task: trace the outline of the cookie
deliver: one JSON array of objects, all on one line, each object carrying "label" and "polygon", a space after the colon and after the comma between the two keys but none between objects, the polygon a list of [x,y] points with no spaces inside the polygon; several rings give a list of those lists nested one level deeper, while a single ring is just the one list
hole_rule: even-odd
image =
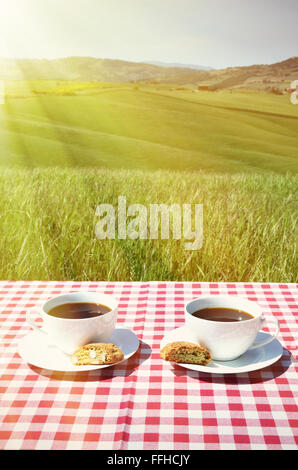
[{"label": "cookie", "polygon": [[71,357],[73,364],[78,365],[97,365],[112,364],[121,361],[124,357],[123,353],[120,348],[115,345],[111,343],[90,343],[82,347],[75,351]]},{"label": "cookie", "polygon": [[202,347],[197,344],[188,342],[180,341],[170,343],[163,347],[160,353],[162,359],[173,362],[180,363],[184,363],[206,365],[211,361],[211,356],[208,350]]}]

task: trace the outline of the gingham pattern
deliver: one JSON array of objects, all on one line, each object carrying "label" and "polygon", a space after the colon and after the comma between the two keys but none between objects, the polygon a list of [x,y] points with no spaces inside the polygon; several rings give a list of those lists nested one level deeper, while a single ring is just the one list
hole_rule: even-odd
[{"label": "gingham pattern", "polygon": [[[0,449],[101,449],[111,450],[128,449],[168,450],[211,449],[297,449],[297,381],[297,346],[298,290],[295,284],[219,283],[176,283],[154,282],[147,283],[41,282],[2,282],[0,286],[1,355],[1,386]],[[284,348],[282,358],[276,363],[262,370],[236,375],[212,375],[187,370],[162,361],[159,355],[159,343],[166,332],[184,324],[183,309],[185,302],[195,297],[207,294],[222,294],[239,295],[258,302],[263,308],[265,315],[274,315],[282,325],[279,338]],[[23,362],[16,351],[18,340],[30,330],[25,321],[25,309],[40,305],[51,296],[81,290],[102,292],[114,295],[120,300],[118,326],[132,329],[141,341],[140,349],[130,360],[118,366],[100,371],[69,373],[59,373],[35,368]]]}]

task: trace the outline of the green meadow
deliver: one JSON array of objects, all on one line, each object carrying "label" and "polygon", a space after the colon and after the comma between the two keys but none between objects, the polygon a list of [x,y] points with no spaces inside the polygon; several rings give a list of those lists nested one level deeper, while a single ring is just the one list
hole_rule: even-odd
[{"label": "green meadow", "polygon": [[143,169],[201,170],[233,173],[238,172],[253,172],[267,170],[283,173],[297,171],[298,125],[298,108],[291,104],[288,96],[278,96],[262,93],[221,91],[216,93],[206,92],[195,92],[193,88],[125,84],[69,83],[46,81],[8,83],[6,104],[0,107],[0,134],[1,144],[0,165],[32,168],[53,166]]},{"label": "green meadow", "polygon": [[[297,282],[297,226],[298,108],[290,103],[289,97],[249,91],[196,92],[195,88],[148,84],[103,84],[39,80],[28,82],[7,82],[6,87],[6,101],[0,108],[0,279],[129,280],[159,280]],[[117,206],[118,195],[126,196],[128,204],[204,204],[204,240],[201,250],[189,251],[184,249],[184,240],[98,240],[95,235],[97,204],[108,203]]]}]

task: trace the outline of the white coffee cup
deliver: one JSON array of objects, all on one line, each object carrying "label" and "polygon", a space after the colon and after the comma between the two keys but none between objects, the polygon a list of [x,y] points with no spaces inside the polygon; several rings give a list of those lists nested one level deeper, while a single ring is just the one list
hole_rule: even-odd
[{"label": "white coffee cup", "polygon": [[[277,319],[273,317],[265,318],[260,307],[257,303],[235,296],[212,295],[195,299],[187,303],[185,309],[185,318],[187,327],[191,330],[194,337],[199,344],[208,349],[213,360],[226,361],[233,360],[245,353],[248,350],[258,348],[272,341],[278,335],[280,327]],[[196,317],[192,315],[196,311],[207,308],[215,308],[213,307],[228,308],[245,312],[253,316],[249,320],[228,322],[208,320]],[[253,344],[259,331],[260,331],[266,321],[275,323],[275,329],[274,334],[257,343]]]},{"label": "white coffee cup", "polygon": [[[109,295],[99,293],[77,292],[57,296],[46,301],[40,309],[34,308],[30,310],[26,313],[26,319],[29,325],[37,332],[45,336],[45,339],[48,343],[56,346],[64,352],[71,355],[75,350],[84,345],[93,342],[107,342],[111,336],[115,327],[118,310],[118,303],[116,299]],[[100,316],[77,319],[68,319],[54,316],[47,314],[51,309],[60,305],[77,302],[80,303],[84,302],[100,304],[108,307],[112,310]],[[39,314],[43,320],[43,328],[41,329],[37,326],[31,318],[31,314],[35,312]]]}]

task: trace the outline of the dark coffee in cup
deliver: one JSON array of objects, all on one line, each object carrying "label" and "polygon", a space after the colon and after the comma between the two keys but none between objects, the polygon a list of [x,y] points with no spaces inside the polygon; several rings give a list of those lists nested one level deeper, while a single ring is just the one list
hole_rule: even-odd
[{"label": "dark coffee in cup", "polygon": [[255,317],[250,314],[240,310],[228,308],[212,307],[214,308],[205,308],[196,311],[191,314],[198,318],[211,321],[224,322],[236,322],[249,320]]},{"label": "dark coffee in cup", "polygon": [[95,317],[103,315],[111,311],[112,309],[102,304],[83,302],[74,302],[72,303],[67,303],[59,305],[50,309],[47,313],[49,315],[57,318],[70,319],[82,319]]}]

